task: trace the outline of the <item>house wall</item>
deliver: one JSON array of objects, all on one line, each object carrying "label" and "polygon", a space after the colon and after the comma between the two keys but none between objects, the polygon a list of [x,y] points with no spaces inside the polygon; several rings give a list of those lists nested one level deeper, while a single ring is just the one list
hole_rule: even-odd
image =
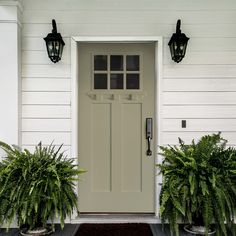
[{"label": "house wall", "polygon": [[[48,145],[53,139],[55,144],[64,143],[66,149],[70,150],[71,140],[71,81],[70,40],[71,36],[163,36],[164,41],[163,56],[163,76],[161,80],[161,127],[159,127],[161,134],[160,144],[176,144],[179,136],[188,142],[193,138],[197,138],[207,133],[222,131],[224,137],[229,140],[229,145],[236,145],[236,35],[236,0],[201,0],[195,1],[181,0],[65,0],[23,0],[22,59],[22,129],[21,134],[23,147],[31,148],[40,141]],[[45,45],[43,38],[52,30],[51,22],[52,18],[56,19],[58,31],[61,33],[66,44],[64,49],[63,58],[59,63],[52,64],[47,56]],[[181,30],[190,38],[187,50],[186,56],[181,63],[177,64],[171,60],[168,45],[168,41],[175,30],[177,19],[181,19],[182,23]],[[187,120],[187,128],[181,128],[181,119]]]}]

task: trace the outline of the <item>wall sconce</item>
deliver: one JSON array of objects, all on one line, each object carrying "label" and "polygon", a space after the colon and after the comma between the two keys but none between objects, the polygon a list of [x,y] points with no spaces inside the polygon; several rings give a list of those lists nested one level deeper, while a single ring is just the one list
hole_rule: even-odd
[{"label": "wall sconce", "polygon": [[178,20],[177,22],[176,29],[176,33],[173,34],[168,44],[169,45],[172,59],[173,60],[178,63],[184,58],[187,46],[187,43],[189,39],[183,32],[182,34],[180,29],[181,21],[181,20]]},{"label": "wall sconce", "polygon": [[56,21],[53,18],[52,22],[53,30],[52,28],[52,33],[50,33],[43,39],[45,40],[47,49],[48,55],[52,62],[56,63],[56,62],[60,61],[62,56],[63,48],[65,44],[62,38],[60,33],[57,33]]}]

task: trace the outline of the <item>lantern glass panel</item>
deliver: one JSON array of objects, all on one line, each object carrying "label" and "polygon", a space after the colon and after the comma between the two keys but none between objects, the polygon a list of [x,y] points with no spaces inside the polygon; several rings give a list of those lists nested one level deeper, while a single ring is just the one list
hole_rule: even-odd
[{"label": "lantern glass panel", "polygon": [[47,43],[47,47],[49,54],[50,56],[53,50],[53,42],[52,41],[48,41]]},{"label": "lantern glass panel", "polygon": [[59,48],[59,56],[61,59],[62,55],[63,47],[60,43]]}]

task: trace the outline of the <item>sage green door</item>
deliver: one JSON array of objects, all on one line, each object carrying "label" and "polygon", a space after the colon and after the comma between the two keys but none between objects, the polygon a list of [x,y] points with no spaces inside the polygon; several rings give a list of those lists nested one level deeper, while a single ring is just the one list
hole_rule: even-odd
[{"label": "sage green door", "polygon": [[[79,81],[79,165],[88,171],[83,177],[83,179],[79,184],[79,204],[80,212],[90,213],[154,213],[154,181],[155,177],[154,168],[154,156],[147,156],[146,153],[148,146],[146,135],[146,118],[153,118],[154,125],[154,89],[155,91],[154,79],[155,75],[154,68],[155,55],[154,44],[150,43],[79,43],[79,57],[78,61]],[[155,153],[154,141],[155,135],[154,133],[151,143],[152,152]]]}]

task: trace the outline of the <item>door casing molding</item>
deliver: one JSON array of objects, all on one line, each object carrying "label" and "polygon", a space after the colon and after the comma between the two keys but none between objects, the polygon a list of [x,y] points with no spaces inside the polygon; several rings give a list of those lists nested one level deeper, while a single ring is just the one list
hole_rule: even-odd
[{"label": "door casing molding", "polygon": [[[78,164],[78,158],[79,154],[78,145],[78,111],[79,113],[78,104],[78,85],[79,87],[78,78],[78,53],[79,43],[144,43],[155,43],[155,112],[154,110],[155,118],[155,123],[156,143],[154,143],[155,147],[159,147],[161,143],[161,120],[162,100],[161,100],[163,61],[162,62],[163,54],[163,38],[159,36],[158,37],[152,36],[121,36],[110,36],[112,37],[104,36],[76,36],[71,38],[71,156],[75,159],[75,163]],[[155,217],[158,221],[159,213],[159,196],[161,187],[160,184],[162,180],[161,176],[156,175],[155,180]],[[155,153],[155,163],[157,164],[161,159],[157,153]],[[72,223],[77,217],[77,215],[72,215]],[[158,152],[158,148],[156,149]]]}]

